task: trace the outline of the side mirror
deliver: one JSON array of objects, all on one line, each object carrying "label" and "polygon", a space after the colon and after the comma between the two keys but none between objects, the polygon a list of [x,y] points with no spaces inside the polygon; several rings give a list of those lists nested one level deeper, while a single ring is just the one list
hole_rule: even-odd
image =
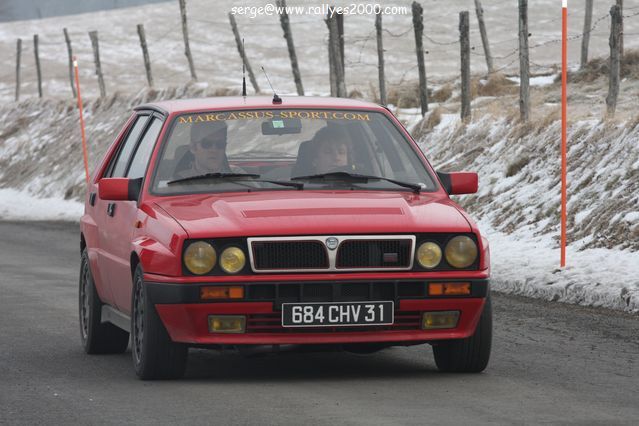
[{"label": "side mirror", "polygon": [[140,194],[142,183],[142,178],[135,179],[123,178],[103,178],[98,181],[98,194],[100,199],[110,201],[137,201]]},{"label": "side mirror", "polygon": [[478,189],[478,177],[477,173],[471,172],[450,172],[452,173],[436,172],[444,188],[449,195],[469,194],[476,193]]}]

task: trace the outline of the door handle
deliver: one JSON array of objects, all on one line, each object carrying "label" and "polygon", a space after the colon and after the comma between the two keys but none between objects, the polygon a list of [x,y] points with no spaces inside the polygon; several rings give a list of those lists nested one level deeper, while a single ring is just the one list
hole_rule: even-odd
[{"label": "door handle", "polygon": [[115,213],[115,209],[116,205],[115,203],[108,203],[107,208],[107,215],[113,217]]},{"label": "door handle", "polygon": [[91,192],[89,198],[89,203],[91,206],[95,206],[96,197],[96,193],[95,192]]}]

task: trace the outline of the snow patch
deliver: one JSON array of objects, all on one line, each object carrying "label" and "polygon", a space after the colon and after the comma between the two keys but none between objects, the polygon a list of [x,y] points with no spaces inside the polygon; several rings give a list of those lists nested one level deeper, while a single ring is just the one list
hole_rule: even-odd
[{"label": "snow patch", "polygon": [[84,211],[84,204],[77,201],[72,201],[60,199],[55,197],[41,198],[36,197],[25,191],[4,188],[0,190],[0,220],[24,220],[31,221],[44,220],[67,221],[79,221]]}]

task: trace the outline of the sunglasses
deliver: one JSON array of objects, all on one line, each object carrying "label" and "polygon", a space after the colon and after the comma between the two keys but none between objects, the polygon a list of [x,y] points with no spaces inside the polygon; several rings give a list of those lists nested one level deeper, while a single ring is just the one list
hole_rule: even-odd
[{"label": "sunglasses", "polygon": [[197,143],[204,149],[209,149],[213,147],[214,147],[221,150],[221,149],[225,149],[227,145],[227,142],[225,141],[202,140],[201,140]]}]

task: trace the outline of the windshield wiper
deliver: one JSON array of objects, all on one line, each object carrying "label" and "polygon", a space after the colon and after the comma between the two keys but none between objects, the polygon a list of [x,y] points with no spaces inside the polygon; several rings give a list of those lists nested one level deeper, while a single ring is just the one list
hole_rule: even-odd
[{"label": "windshield wiper", "polygon": [[232,180],[242,178],[249,178],[256,182],[262,182],[274,184],[289,187],[293,187],[299,190],[304,189],[304,184],[299,182],[268,180],[259,180],[260,174],[225,172],[217,172],[215,173],[209,173],[188,177],[178,179],[167,182],[167,185],[197,180],[216,179],[225,179]]},{"label": "windshield wiper", "polygon": [[232,180],[238,178],[258,178],[261,176],[258,174],[243,173],[225,172],[217,172],[213,173],[208,173],[177,179],[167,182],[167,185],[184,182],[197,180],[214,179],[227,179]]},{"label": "windshield wiper", "polygon": [[340,171],[341,172],[330,172],[326,173],[302,176],[297,176],[290,179],[293,180],[319,180],[327,178],[340,179],[342,180],[367,182],[370,180],[382,180],[404,187],[411,189],[416,193],[420,193],[423,188],[420,184],[409,183],[379,176],[367,175],[358,174]]}]

